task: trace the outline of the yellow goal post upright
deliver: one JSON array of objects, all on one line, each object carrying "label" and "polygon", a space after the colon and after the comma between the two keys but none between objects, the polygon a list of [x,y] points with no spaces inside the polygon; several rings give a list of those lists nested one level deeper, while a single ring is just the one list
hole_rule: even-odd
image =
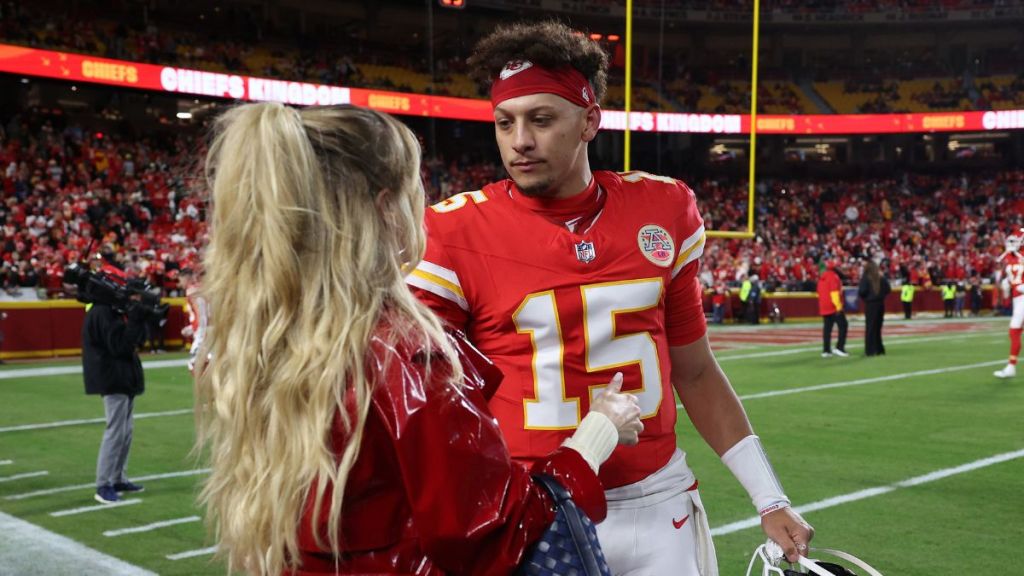
[{"label": "yellow goal post upright", "polygon": [[[754,238],[755,218],[755,195],[757,116],[757,104],[760,0],[753,0],[753,12],[751,88],[750,134],[748,194],[748,209],[746,230],[736,231],[707,230],[707,236],[713,238],[726,238],[749,239]],[[625,120],[624,145],[624,171],[630,171],[631,145],[631,126],[630,122],[632,79],[632,53],[633,39],[632,28],[633,0],[626,0],[625,14],[626,20],[625,43],[625,79],[624,92]]]}]

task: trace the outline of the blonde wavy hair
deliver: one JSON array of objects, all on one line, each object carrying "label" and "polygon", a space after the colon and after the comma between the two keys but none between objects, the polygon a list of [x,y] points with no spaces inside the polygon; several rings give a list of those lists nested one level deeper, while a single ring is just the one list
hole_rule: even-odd
[{"label": "blonde wavy hair", "polygon": [[[212,470],[199,495],[227,569],[272,576],[299,566],[298,528],[307,499],[314,497],[314,519],[326,504],[329,508],[328,546],[339,552],[338,528],[347,478],[357,458],[374,383],[365,368],[370,341],[383,321],[390,327],[384,338],[406,338],[414,334],[459,369],[437,318],[409,292],[403,276],[421,260],[425,247],[419,144],[410,129],[388,115],[352,106],[295,109],[274,103],[238,105],[218,118],[205,169],[211,192],[211,239],[204,258],[203,292],[210,305],[212,319],[205,349],[211,359],[196,371],[197,452],[208,456]],[[331,444],[331,429],[339,420],[351,441],[336,454]],[[351,418],[342,403],[348,394],[354,399],[355,417]],[[327,486],[333,486],[332,497],[324,503]]]}]

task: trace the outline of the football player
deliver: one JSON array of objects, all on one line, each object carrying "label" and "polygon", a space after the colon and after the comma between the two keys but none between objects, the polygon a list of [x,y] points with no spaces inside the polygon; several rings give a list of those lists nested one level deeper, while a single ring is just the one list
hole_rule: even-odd
[{"label": "football player", "polygon": [[1001,258],[1004,262],[1002,285],[1005,297],[1010,298],[1012,302],[1012,314],[1009,331],[1010,345],[1010,353],[1008,363],[1003,369],[993,372],[997,378],[1010,378],[1016,376],[1016,366],[1021,348],[1021,336],[1024,329],[1024,258],[1019,251],[1024,240],[1024,227],[1007,236],[1006,242],[1006,251]]},{"label": "football player", "polygon": [[591,171],[587,147],[599,130],[608,59],[599,45],[558,22],[501,27],[477,45],[469,62],[477,78],[490,82],[497,143],[509,179],[451,197],[427,210],[428,244],[424,260],[406,279],[423,299],[452,327],[462,331],[504,371],[504,380],[489,405],[501,427],[513,457],[528,463],[564,443],[615,371],[626,374],[625,389],[639,397],[645,427],[635,448],[617,449],[600,471],[608,502],[608,519],[598,526],[601,544],[614,574],[716,575],[717,563],[695,477],[677,444],[675,389],[695,427],[749,492],[768,536],[782,545],[791,560],[804,551],[814,531],[792,508],[737,397],[710,350],[697,275],[706,235],[693,191],[679,180],[640,172]]}]

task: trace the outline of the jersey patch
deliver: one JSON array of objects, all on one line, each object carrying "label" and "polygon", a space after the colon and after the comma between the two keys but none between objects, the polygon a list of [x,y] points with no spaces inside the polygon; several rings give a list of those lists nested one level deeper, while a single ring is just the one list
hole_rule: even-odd
[{"label": "jersey patch", "polygon": [[673,264],[674,246],[673,240],[668,231],[657,225],[649,224],[640,228],[637,239],[641,253],[651,262],[658,266],[667,268]]},{"label": "jersey patch", "polygon": [[594,260],[596,256],[594,242],[582,241],[575,244],[575,248],[577,259],[582,263],[588,263]]}]

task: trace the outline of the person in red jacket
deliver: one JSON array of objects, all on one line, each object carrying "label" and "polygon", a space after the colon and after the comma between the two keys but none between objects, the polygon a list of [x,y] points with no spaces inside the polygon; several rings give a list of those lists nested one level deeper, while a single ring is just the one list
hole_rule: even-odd
[{"label": "person in red jacket", "polygon": [[554,502],[532,475],[546,474],[561,482],[584,511],[599,523],[607,512],[598,470],[617,444],[634,445],[643,429],[637,397],[620,392],[623,377],[618,373],[592,403],[576,433],[530,467],[513,461],[486,403],[501,374],[461,338],[444,334],[440,321],[405,288],[404,276],[420,262],[426,241],[423,225],[424,197],[419,172],[420,150],[413,132],[388,115],[352,106],[293,109],[274,103],[239,105],[220,117],[206,164],[212,180],[212,227],[202,289],[215,313],[197,365],[198,445],[210,455],[212,470],[200,493],[228,570],[263,575],[294,574],[504,575],[512,572],[554,519]]},{"label": "person in red jacket", "polygon": [[[842,303],[842,283],[835,270],[837,263],[833,260],[827,260],[825,269],[818,282],[817,289],[819,304],[819,312],[823,319],[823,358],[829,358],[834,355],[842,357],[850,356],[845,350],[848,327]],[[838,340],[835,350],[831,346],[831,333],[834,325],[838,325]]]}]

